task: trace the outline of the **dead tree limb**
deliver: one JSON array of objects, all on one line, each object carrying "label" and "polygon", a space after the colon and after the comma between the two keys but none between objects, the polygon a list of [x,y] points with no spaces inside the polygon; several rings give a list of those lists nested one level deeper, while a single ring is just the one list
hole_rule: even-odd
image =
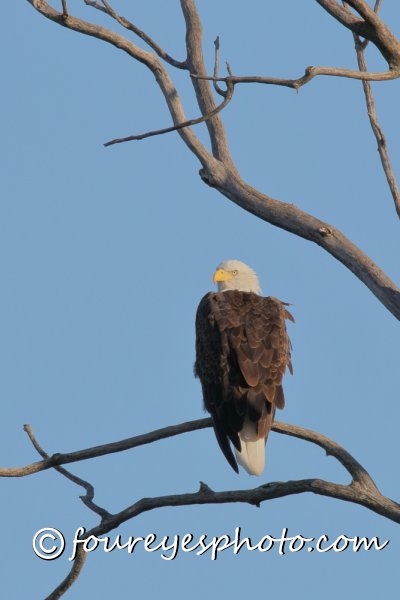
[{"label": "dead tree limb", "polygon": [[[45,0],[26,0],[43,16],[64,27],[106,42],[121,50],[150,70],[166,101],[174,125],[167,130],[175,130],[189,149],[200,160],[202,180],[244,209],[267,222],[319,245],[356,275],[394,316],[400,320],[400,289],[365,253],[334,227],[301,210],[293,204],[275,199],[255,189],[242,179],[231,156],[225,130],[220,113],[232,96],[235,85],[241,83],[261,83],[298,89],[320,75],[351,78],[364,81],[384,81],[400,77],[400,43],[374,9],[364,0],[347,0],[352,12],[336,0],[316,0],[321,7],[356,37],[374,45],[388,63],[387,72],[371,73],[359,63],[360,71],[342,68],[314,66],[306,69],[304,75],[297,79],[261,77],[217,76],[219,55],[216,48],[214,76],[208,77],[203,57],[202,27],[194,0],[181,0],[181,7],[186,25],[186,58],[182,61],[175,60],[154,40],[129,20],[117,14],[108,1],[85,0],[87,5],[108,15],[110,19],[145,42],[150,50],[143,50],[128,38],[105,27],[74,17],[68,10],[66,0],[61,1],[61,11],[55,9]],[[250,490],[214,491],[202,484],[199,492],[140,499],[118,513],[112,514],[95,504],[93,487],[65,470],[62,465],[121,451],[185,432],[210,427],[210,419],[203,419],[97,447],[50,456],[36,443],[32,430],[26,429],[43,460],[24,467],[0,469],[0,476],[18,477],[53,468],[86,490],[86,506],[101,517],[100,523],[85,535],[102,535],[144,512],[167,506],[183,506],[199,504],[247,503],[257,506],[268,499],[309,492],[359,504],[400,524],[400,505],[381,494],[367,471],[344,449],[321,434],[297,427],[275,422],[274,430],[287,435],[292,435],[316,444],[338,460],[351,476],[351,482],[345,485],[318,479],[268,483]],[[201,116],[191,121],[187,119],[177,89],[162,61],[173,67],[188,71]],[[69,575],[48,598],[59,598],[78,576],[83,565],[84,555],[80,552]],[[189,125],[205,122],[209,136],[211,151],[196,136]],[[229,87],[219,108],[215,102],[211,81],[219,94],[225,94],[215,83],[222,80]],[[127,138],[139,140],[162,132],[158,131]],[[371,125],[378,125],[369,102],[368,108],[372,115]],[[382,150],[387,145],[381,141]]]},{"label": "dead tree limb", "polygon": [[[254,490],[244,490],[240,492],[207,492],[206,496],[199,496],[201,490],[195,494],[184,495],[183,504],[212,503],[221,503],[225,497],[228,502],[252,502],[261,493],[261,501],[282,496],[311,491],[318,494],[326,495],[360,504],[396,522],[400,522],[400,505],[381,495],[373,480],[366,470],[352,455],[336,442],[317,432],[301,427],[275,421],[271,429],[278,433],[295,437],[319,446],[341,463],[351,476],[351,481],[349,485],[336,484],[320,480],[306,480],[262,485]],[[0,475],[4,477],[26,476],[50,468],[60,469],[60,465],[91,459],[126,450],[181,434],[212,427],[211,417],[176,425],[108,444],[68,453],[58,453],[50,456],[40,447],[35,438],[31,426],[24,426],[36,450],[44,457],[44,461],[16,469],[0,468]],[[88,507],[102,517],[102,522],[99,527],[122,522],[152,507],[180,505],[181,494],[151,500],[143,505],[147,506],[142,511],[143,501],[139,504],[140,510],[137,514],[138,502],[116,515],[112,515],[103,509],[101,514],[97,505],[93,506],[85,502]],[[88,484],[79,478],[68,473],[67,478],[87,489]]]},{"label": "dead tree limb", "polygon": [[[273,431],[305,440],[320,446],[327,454],[337,459],[350,475],[352,481],[348,484],[340,484],[315,478],[294,481],[265,483],[255,488],[229,491],[215,491],[202,482],[197,492],[171,495],[140,499],[118,513],[112,514],[104,509],[99,510],[98,505],[93,502],[94,492],[93,486],[71,474],[60,466],[49,463],[46,468],[52,467],[75,483],[91,490],[90,501],[84,503],[88,508],[102,517],[100,523],[85,533],[81,540],[87,540],[93,536],[99,538],[141,514],[158,508],[212,504],[245,503],[259,507],[262,502],[291,495],[311,493],[358,504],[397,523],[400,523],[400,504],[382,495],[368,472],[354,457],[336,442],[321,434],[301,427],[276,422],[273,426]],[[72,462],[86,458],[90,458],[128,449],[183,433],[212,426],[211,419],[207,418],[169,427],[110,444],[74,453],[53,455],[58,457],[58,463]],[[81,572],[86,556],[80,544],[70,572],[57,588],[45,600],[57,600],[70,588]],[[24,426],[36,450],[47,460],[48,455],[37,442],[30,426]],[[3,468],[0,474],[7,476]]]},{"label": "dead tree limb", "polygon": [[[191,79],[202,116],[213,115],[205,120],[211,143],[212,155],[188,126],[182,126],[176,130],[187,146],[198,158],[202,166],[200,173],[203,180],[242,208],[269,223],[315,243],[320,246],[343,264],[358,277],[394,316],[400,320],[400,290],[390,278],[359,248],[334,227],[297,208],[294,204],[275,199],[257,190],[242,180],[230,154],[225,130],[219,115],[215,113],[216,106],[207,77],[202,51],[202,28],[194,0],[181,0],[181,5],[186,24],[186,38],[187,56],[185,64],[190,73],[197,76]],[[145,51],[123,36],[101,26],[93,24],[69,15],[67,19],[44,0],[27,0],[30,4],[44,16],[63,26],[107,42],[122,50],[151,70],[165,98],[175,127],[187,122],[179,95],[158,54]],[[391,79],[400,75],[400,43],[381,20],[379,16],[361,0],[348,2],[362,17],[355,16],[334,0],[316,0],[323,8],[354,33],[374,43],[388,62],[389,70],[386,74],[378,74],[381,78]],[[377,74],[362,73],[355,71],[353,76],[359,79],[375,78]],[[313,66],[305,75],[309,78],[323,73]],[[343,69],[333,69],[340,72],[343,77]],[[231,74],[228,79],[232,82]]]},{"label": "dead tree limb", "polygon": [[[386,138],[379,123],[371,84],[369,80],[362,79],[362,82],[368,116],[372,130],[375,136],[382,165],[388,184],[394,203],[397,214],[400,219],[400,192],[391,162],[387,146]],[[354,41],[358,65],[361,73],[368,72],[365,56],[365,50],[370,40],[366,39],[362,40],[357,34],[353,33],[353,37]],[[374,8],[374,12],[378,12],[381,5],[381,0],[376,0]],[[345,6],[349,5],[344,1]]]}]

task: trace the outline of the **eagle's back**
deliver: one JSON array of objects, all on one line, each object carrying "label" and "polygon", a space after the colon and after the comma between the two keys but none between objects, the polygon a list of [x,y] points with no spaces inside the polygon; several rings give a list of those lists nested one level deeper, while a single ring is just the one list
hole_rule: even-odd
[{"label": "eagle's back", "polygon": [[196,316],[196,353],[195,372],[202,384],[205,408],[212,415],[217,438],[226,457],[236,471],[237,466],[226,437],[228,437],[240,453],[241,445],[238,433],[242,430],[246,421],[254,422],[257,436],[266,439],[273,421],[276,408],[283,408],[284,402],[282,379],[287,366],[292,372],[290,341],[286,331],[285,319],[294,320],[282,302],[272,297],[263,297],[253,293],[233,290],[223,292],[209,293],[204,296],[199,305]]}]

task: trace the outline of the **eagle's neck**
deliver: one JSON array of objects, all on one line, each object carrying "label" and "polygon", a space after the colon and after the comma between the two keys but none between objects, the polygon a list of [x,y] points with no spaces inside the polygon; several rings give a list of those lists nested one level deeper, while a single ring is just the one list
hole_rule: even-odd
[{"label": "eagle's neck", "polygon": [[236,281],[224,281],[218,283],[218,291],[223,292],[231,290],[235,290],[243,292],[249,292],[261,295],[262,292],[257,278],[253,277],[249,278],[243,278],[242,281],[234,280]]}]

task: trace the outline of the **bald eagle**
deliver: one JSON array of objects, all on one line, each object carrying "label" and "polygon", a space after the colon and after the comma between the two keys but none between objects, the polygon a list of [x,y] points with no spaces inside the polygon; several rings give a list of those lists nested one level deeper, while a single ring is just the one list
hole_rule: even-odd
[{"label": "bald eagle", "polygon": [[[208,292],[199,303],[196,316],[196,351],[195,374],[201,381],[205,409],[211,414],[216,437],[222,451],[232,468],[238,473],[238,462],[252,475],[259,475],[263,472],[265,463],[265,444],[274,419],[276,408],[282,409],[285,403],[282,382],[286,367],[292,374],[291,353],[291,344],[286,331],[285,319],[295,320],[286,308],[287,304],[272,297],[263,297],[256,273],[245,264],[237,260],[228,260],[219,264],[212,280],[218,285],[218,292]],[[235,447],[236,460],[229,443],[229,439]]]}]

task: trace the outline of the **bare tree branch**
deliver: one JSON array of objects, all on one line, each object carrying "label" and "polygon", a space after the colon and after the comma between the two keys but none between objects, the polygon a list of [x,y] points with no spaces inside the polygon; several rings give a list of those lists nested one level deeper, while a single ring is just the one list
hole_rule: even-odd
[{"label": "bare tree branch", "polygon": [[175,131],[201,123],[209,120],[224,109],[233,97],[234,86],[228,82],[227,87],[227,91],[223,101],[209,114],[183,122],[173,126],[140,134],[128,136],[127,137],[114,139],[105,143],[104,146],[107,147],[112,145],[130,141],[141,140],[146,138],[164,134]]},{"label": "bare tree branch", "polygon": [[343,25],[352,31],[363,37],[367,37],[367,34],[371,35],[372,31],[368,24],[367,25],[363,19],[361,19],[345,9],[335,0],[316,0],[327,12]]},{"label": "bare tree branch", "polygon": [[[366,470],[354,457],[336,442],[321,434],[301,427],[275,422],[272,428],[275,432],[299,438],[316,444],[325,450],[327,454],[337,459],[351,476],[351,484],[339,484],[319,479],[308,479],[284,482],[271,482],[252,489],[216,492],[202,483],[198,492],[140,499],[130,506],[115,514],[110,513],[104,509],[98,510],[98,506],[91,501],[85,504],[101,516],[101,523],[85,533],[84,540],[92,536],[99,537],[109,532],[125,522],[145,512],[159,508],[203,504],[245,503],[258,506],[263,502],[272,499],[309,492],[358,504],[400,524],[400,504],[382,495]],[[71,462],[124,450],[184,433],[212,426],[212,420],[207,418],[168,427],[121,441],[63,455],[59,454],[49,458],[45,451],[38,444],[29,425],[24,427],[37,451],[45,458],[44,463],[57,457],[58,462]],[[64,594],[78,577],[86,557],[82,544],[80,545],[71,571],[59,586],[45,600],[56,600]],[[73,476],[69,472],[54,464],[49,464],[46,468],[53,467],[73,481],[86,488],[87,482]]]},{"label": "bare tree branch", "polygon": [[[189,127],[184,127],[177,131],[188,147],[198,158],[203,166],[200,173],[204,181],[215,188],[238,205],[265,221],[318,244],[353,272],[374,294],[396,318],[400,320],[400,290],[376,264],[339,231],[330,225],[321,221],[290,204],[272,198],[256,190],[242,180],[239,175],[230,155],[223,126],[218,114],[206,121],[210,137],[214,157],[210,155]],[[175,125],[186,122],[183,109],[177,92],[170,78],[157,57],[139,48],[125,38],[107,29],[70,16],[66,20],[44,0],[28,0],[41,14],[67,28],[96,37],[114,45],[145,65],[152,71],[165,98]],[[201,45],[201,23],[193,0],[180,0],[186,23],[187,61],[190,72],[202,77],[206,75]],[[191,77],[194,86],[202,115],[208,115],[216,108],[209,82]],[[359,19],[332,0],[318,0],[320,4],[333,4],[343,19],[350,23],[349,28],[358,32],[365,37],[376,43],[370,23],[363,28],[354,26],[354,20],[359,23]],[[400,44],[390,43],[393,37],[391,33],[386,54],[391,54]],[[380,29],[379,41],[384,44],[385,38]],[[395,65],[396,54],[390,61]],[[365,76],[358,72],[359,77]]]},{"label": "bare tree branch", "polygon": [[[214,67],[213,76],[214,78],[218,78],[219,70],[219,54],[220,42],[219,37],[218,35],[214,42],[215,49],[214,60]],[[226,90],[222,90],[218,84],[217,79],[213,79],[213,86],[216,92],[220,95],[224,97],[226,96]]]},{"label": "bare tree branch", "polygon": [[400,290],[394,283],[367,255],[336,228],[308,214],[292,204],[285,203],[260,192],[232,173],[220,168],[203,169],[200,173],[204,181],[209,185],[215,188],[245,210],[255,215],[263,220],[315,243],[322,247],[343,264],[360,279],[381,302],[396,318],[400,321]]},{"label": "bare tree branch", "polygon": [[[347,485],[333,483],[317,479],[308,479],[297,481],[267,483],[253,489],[222,492],[215,492],[203,485],[196,494],[182,494],[142,499],[117,514],[105,517],[100,525],[91,530],[86,537],[103,534],[143,512],[157,508],[168,506],[177,506],[197,504],[243,502],[257,505],[266,500],[299,493],[311,492],[360,504],[390,519],[400,523],[400,504],[382,496],[369,474],[361,464],[336,442],[321,434],[301,427],[275,422],[272,431],[292,436],[317,444],[341,463],[351,476],[352,482]],[[58,455],[60,462],[72,462],[72,460],[82,460],[82,455],[88,458],[135,447],[174,435],[212,426],[211,418],[207,418],[166,428],[122,441],[64,455]]]},{"label": "bare tree branch", "polygon": [[[203,54],[202,43],[202,27],[199,15],[196,7],[195,0],[180,0],[186,26],[187,65],[190,72],[201,76],[206,75],[206,71]],[[220,118],[217,116],[206,122],[211,143],[213,156],[219,161],[225,164],[232,172],[236,173],[237,169],[231,157],[224,127]],[[205,115],[210,113],[215,110],[215,103],[209,82],[202,80],[192,78],[192,82],[201,114]]]},{"label": "bare tree branch", "polygon": [[[241,179],[230,154],[224,126],[218,113],[231,101],[235,85],[241,83],[258,83],[283,86],[297,90],[317,76],[324,75],[362,80],[371,124],[377,139],[382,162],[399,215],[399,193],[387,152],[386,143],[378,122],[369,81],[386,81],[400,77],[400,43],[377,14],[381,0],[376,0],[374,10],[363,0],[347,0],[357,15],[345,8],[336,0],[316,0],[320,5],[339,22],[352,31],[355,38],[360,71],[330,67],[308,67],[302,77],[291,79],[251,76],[242,77],[234,76],[228,67],[228,77],[218,77],[219,61],[218,37],[215,44],[214,76],[208,78],[202,51],[202,27],[194,0],[181,0],[181,8],[186,22],[186,61],[177,61],[136,25],[116,13],[107,0],[84,0],[88,6],[107,14],[123,27],[132,32],[145,42],[153,52],[145,51],[123,36],[108,29],[74,17],[69,14],[66,0],[62,0],[62,12],[58,12],[44,0],[27,0],[41,14],[64,27],[109,43],[143,64],[152,72],[168,106],[174,125],[164,129],[110,141],[106,145],[158,135],[170,131],[177,131],[187,146],[198,158],[203,168],[200,173],[203,180],[240,206],[265,221],[318,244],[353,272],[396,317],[400,320],[400,290],[376,264],[338,230],[290,204],[272,198],[256,190]],[[0,469],[0,477],[19,477],[53,468],[86,490],[82,502],[101,517],[101,523],[88,532],[85,537],[102,535],[144,512],[167,506],[182,506],[239,502],[257,506],[269,499],[309,492],[359,504],[400,524],[400,505],[381,494],[365,468],[340,445],[320,434],[303,428],[276,422],[273,427],[274,431],[316,444],[339,461],[351,476],[351,482],[347,485],[316,479],[268,483],[254,489],[216,492],[203,483],[198,492],[141,499],[114,515],[93,502],[94,489],[91,484],[67,471],[62,465],[119,452],[187,432],[211,427],[211,419],[202,419],[162,429],[116,442],[73,452],[49,456],[39,445],[30,426],[24,428],[43,460],[24,467]],[[197,119],[187,120],[177,91],[160,58],[176,68],[189,70],[201,115]],[[372,42],[388,62],[388,71],[376,73],[367,72],[363,51],[368,42]],[[78,577],[85,559],[83,548],[79,546],[76,558],[69,574],[47,599],[60,598]],[[211,154],[189,127],[202,122],[206,122],[212,149]],[[214,101],[210,80],[216,92],[225,98],[218,107]],[[227,86],[226,92],[217,85],[222,80]]]},{"label": "bare tree branch", "polygon": [[[382,2],[382,0],[376,0],[375,3],[374,8],[374,12],[378,13],[380,9]],[[364,49],[368,46],[369,42],[369,40],[365,39],[359,42],[361,43],[363,49]],[[342,0],[343,5],[346,6],[347,6],[345,0]],[[355,35],[357,35],[353,33],[353,37]]]},{"label": "bare tree branch", "polygon": [[[174,123],[179,124],[187,120],[177,91],[170,77],[157,56],[140,48],[123,36],[103,27],[69,15],[68,19],[64,19],[61,13],[52,8],[46,0],[27,0],[37,11],[47,18],[62,26],[80,33],[94,37],[108,43],[125,52],[133,58],[146,66],[153,74],[165,99]],[[177,131],[182,139],[203,165],[208,164],[214,160],[205,147],[189,128],[182,128]]]},{"label": "bare tree branch", "polygon": [[[324,75],[362,80],[371,124],[377,139],[381,158],[399,216],[399,193],[387,152],[386,143],[378,122],[369,81],[385,81],[400,77],[400,43],[377,14],[382,0],[376,0],[374,10],[363,0],[346,0],[356,14],[342,6],[337,0],[316,0],[322,8],[352,32],[355,38],[360,71],[330,67],[308,67],[302,77],[290,79],[250,76],[242,77],[234,76],[228,67],[228,77],[218,77],[219,61],[218,37],[215,44],[214,76],[208,78],[203,56],[201,23],[194,0],[181,0],[181,8],[186,22],[186,61],[177,61],[134,24],[116,13],[107,0],[84,0],[87,5],[108,15],[124,28],[132,32],[145,42],[153,52],[145,51],[123,36],[108,29],[77,18],[69,14],[66,0],[61,0],[62,12],[58,12],[45,0],[27,0],[33,7],[47,18],[67,28],[109,43],[143,64],[152,72],[168,106],[174,125],[165,129],[113,140],[106,145],[158,135],[170,131],[177,131],[186,145],[201,162],[201,179],[238,205],[265,221],[319,245],[353,272],[396,317],[400,320],[400,290],[374,262],[338,230],[290,204],[272,198],[256,190],[242,180],[231,157],[224,127],[218,113],[231,101],[235,85],[241,83],[258,83],[283,86],[297,90],[317,76]],[[144,512],[163,507],[240,502],[257,506],[268,499],[309,492],[359,504],[400,524],[400,505],[381,494],[365,468],[340,445],[321,434],[299,427],[276,422],[273,427],[274,431],[316,444],[339,461],[351,476],[351,482],[347,485],[316,479],[268,483],[253,489],[217,492],[202,484],[198,492],[141,499],[118,513],[112,514],[94,502],[94,489],[91,484],[67,471],[62,465],[123,451],[183,433],[211,427],[211,419],[203,419],[161,429],[116,442],[73,452],[49,456],[39,445],[30,426],[24,428],[43,460],[20,468],[0,468],[0,477],[19,477],[53,468],[87,491],[82,502],[101,517],[101,523],[87,532],[86,537],[102,535]],[[189,71],[201,116],[187,121],[177,90],[160,59],[177,68]],[[363,51],[368,42],[372,42],[389,64],[386,72],[373,73],[367,72]],[[77,556],[69,574],[47,599],[59,599],[78,577],[85,559],[83,548],[79,545]],[[205,121],[211,144],[211,154],[189,127]],[[210,82],[217,93],[225,98],[220,105],[216,105]],[[217,85],[222,80],[227,86],[226,92]]]},{"label": "bare tree branch", "polygon": [[73,562],[72,568],[67,576],[44,600],[57,600],[62,597],[65,593],[73,584],[79,576],[85,563],[86,557],[86,553],[81,545],[77,549],[75,558]]},{"label": "bare tree branch", "polygon": [[281,422],[274,422],[272,430],[278,433],[305,440],[310,441],[324,449],[327,455],[336,458],[349,473],[355,483],[359,483],[372,490],[378,492],[376,485],[366,470],[353,456],[335,441],[317,432],[296,426],[292,426]]},{"label": "bare tree branch", "polygon": [[107,14],[116,20],[123,27],[131,31],[139,37],[153,49],[158,56],[174,67],[181,69],[187,69],[186,61],[179,61],[173,58],[150,37],[133,23],[124,17],[118,15],[106,0],[102,0],[104,6],[95,0],[84,0],[85,4]]},{"label": "bare tree branch", "polygon": [[192,74],[192,78],[197,79],[202,79],[217,82],[219,81],[232,84],[245,83],[257,83],[270,85],[274,85],[292,88],[298,90],[317,76],[328,76],[341,77],[359,80],[378,81],[386,81],[396,79],[400,77],[400,69],[396,70],[381,72],[363,72],[347,69],[332,67],[325,67],[311,66],[306,68],[304,75],[296,79],[255,76],[227,76],[223,77],[209,76],[200,76],[196,74]]},{"label": "bare tree branch", "polygon": [[375,13],[378,13],[380,9],[382,2],[382,0],[375,0],[375,2],[374,9],[373,9]]},{"label": "bare tree branch", "polygon": [[[205,418],[194,421],[186,422],[177,425],[170,426],[137,436],[124,439],[119,441],[101,445],[86,449],[68,453],[58,453],[54,454],[47,459],[29,465],[25,467],[9,468],[0,468],[0,476],[5,477],[22,477],[58,466],[120,452],[143,445],[171,437],[205,428],[211,427],[212,423],[210,418]],[[29,425],[24,425],[24,431],[32,427]]]},{"label": "bare tree branch", "polygon": [[[55,468],[61,465],[102,456],[126,450],[181,434],[207,428],[212,426],[211,417],[167,427],[144,434],[125,439],[121,441],[63,454],[59,453],[49,457],[38,445],[34,438],[31,427],[27,424],[24,428],[30,436],[35,448],[46,458],[40,463],[34,463],[35,467],[28,473],[26,467],[22,467],[19,474],[5,468],[0,469],[0,476],[21,476],[51,468]],[[321,434],[305,428],[275,421],[271,429],[278,433],[295,437],[316,444],[325,450],[327,454],[336,458],[350,474],[355,485],[359,485],[375,494],[380,494],[370,476],[361,464],[336,442]],[[110,515],[105,515],[106,520]]]},{"label": "bare tree branch", "polygon": [[[379,124],[371,85],[368,81],[364,80],[362,82],[369,120],[378,145],[378,150],[385,175],[392,195],[397,213],[400,219],[400,191],[393,170],[388,151],[386,138]],[[356,54],[359,68],[362,73],[368,71],[365,56],[365,49],[369,40],[361,40],[359,36],[353,33],[353,37],[355,44]],[[374,8],[375,14],[379,11],[381,4],[381,0],[376,0]],[[346,9],[349,3],[343,2]]]},{"label": "bare tree branch", "polygon": [[[63,467],[54,465],[54,469],[68,479],[86,490],[86,496],[79,496],[83,503],[91,510],[103,518],[109,517],[110,513],[98,505],[93,501],[94,495],[94,487],[88,482],[70,472]],[[33,432],[31,425],[24,425],[24,430],[28,435],[34,447],[41,456],[45,459],[50,459],[49,455],[43,450],[37,441]]]},{"label": "bare tree branch", "polygon": [[[127,508],[103,520],[102,523],[85,533],[85,540],[91,536],[100,537],[121,525],[123,523],[138,516],[143,513],[160,508],[212,504],[245,503],[259,507],[261,503],[273,499],[309,492],[358,504],[400,524],[400,505],[381,495],[373,484],[371,489],[368,484],[354,481],[349,485],[337,484],[319,479],[303,479],[305,480],[282,482],[271,482],[252,489],[216,492],[212,490],[202,482],[198,492],[149,498],[143,498]],[[60,597],[61,594],[47,597],[52,600]],[[67,581],[68,576],[57,590]]]},{"label": "bare tree branch", "polygon": [[306,68],[304,75],[296,79],[254,76],[242,76],[218,77],[214,69],[213,78],[193,73],[192,78],[211,80],[215,83],[219,81],[230,82],[234,84],[241,83],[257,83],[289,87],[297,90],[319,75],[341,77],[368,81],[383,81],[395,79],[400,77],[400,43],[390,31],[377,16],[381,0],[377,0],[373,11],[363,0],[346,3],[359,7],[368,17],[370,24],[365,30],[366,23],[357,18],[345,7],[340,6],[335,0],[317,0],[328,12],[343,24],[351,29],[354,35],[362,35],[365,39],[365,43],[372,40],[377,46],[373,31],[378,30],[381,34],[380,40],[384,48],[385,52],[378,46],[384,56],[389,55],[388,63],[390,67],[390,71],[380,72],[367,72],[367,69],[361,69],[362,72],[344,68],[317,66],[311,66]]},{"label": "bare tree branch", "polygon": [[141,499],[129,507],[114,515],[89,531],[86,536],[100,536],[110,531],[125,522],[145,512],[158,508],[176,506],[187,506],[201,504],[245,503],[259,506],[262,502],[273,499],[310,492],[319,495],[327,496],[361,505],[400,524],[400,505],[376,492],[354,482],[348,485],[338,484],[319,479],[303,479],[305,480],[282,482],[271,482],[252,489],[216,492],[203,484],[198,492]]},{"label": "bare tree branch", "polygon": [[346,4],[351,7],[363,18],[365,22],[371,25],[371,27],[379,31],[382,27],[382,22],[377,15],[376,6],[373,10],[370,6],[365,0],[346,0]]},{"label": "bare tree branch", "polygon": [[353,33],[370,41],[377,47],[388,63],[390,70],[400,70],[400,42],[391,32],[388,27],[384,24],[373,9],[363,0],[347,0],[347,3],[359,13],[363,18],[362,20],[347,10],[335,0],[316,0],[325,10],[346,27],[350,29]]},{"label": "bare tree branch", "polygon": [[[202,483],[198,492],[141,499],[114,515],[103,509],[101,523],[85,533],[83,539],[87,539],[91,536],[99,537],[109,532],[125,522],[141,514],[158,508],[204,504],[246,503],[259,507],[262,502],[272,499],[309,492],[358,504],[400,524],[400,504],[382,495],[364,467],[342,447],[334,441],[319,433],[300,427],[276,422],[273,426],[273,431],[305,440],[316,444],[339,461],[351,476],[351,484],[339,484],[319,479],[306,479],[295,481],[267,483],[252,489],[216,492],[210,489],[206,484]],[[123,450],[183,433],[212,426],[212,420],[209,418],[180,424],[117,442],[65,455],[58,455],[59,461],[72,462],[71,459],[82,460],[82,455],[89,458]],[[45,600],[55,600],[61,597],[75,581],[82,569],[86,556],[82,545],[78,545],[78,551],[71,571],[59,586]],[[36,441],[29,425],[24,427],[35,447],[43,456],[47,456]],[[54,467],[64,474],[66,470]]]},{"label": "bare tree branch", "polygon": [[[308,492],[358,504],[400,524],[400,504],[382,495],[366,470],[354,457],[336,442],[321,434],[301,427],[276,422],[273,426],[273,431],[305,440],[316,444],[325,450],[327,454],[337,459],[351,476],[351,484],[339,484],[319,479],[307,479],[295,481],[267,483],[253,489],[215,492],[203,483],[198,492],[147,498],[143,498],[120,512],[112,514],[102,508],[101,523],[86,533],[84,539],[94,536],[100,537],[127,521],[145,512],[164,507],[204,504],[245,503],[257,506],[268,500]],[[179,434],[212,426],[212,419],[208,418],[169,427],[131,438],[122,441],[64,455],[56,455],[59,463],[71,462],[124,450]],[[77,577],[83,565],[84,554],[80,553],[76,558],[71,572],[48,598],[53,599],[61,597]],[[37,443],[29,426],[24,426],[35,447],[43,456],[47,456]],[[50,464],[45,468],[54,467],[59,470],[58,466]]]}]

